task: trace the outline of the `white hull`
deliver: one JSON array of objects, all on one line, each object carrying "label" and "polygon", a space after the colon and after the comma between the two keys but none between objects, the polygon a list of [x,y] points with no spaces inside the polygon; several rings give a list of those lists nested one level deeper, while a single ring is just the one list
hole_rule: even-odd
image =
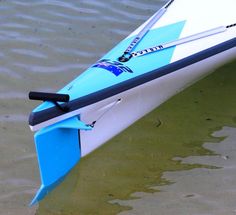
[{"label": "white hull", "polygon": [[[96,120],[97,121],[94,127],[91,131],[80,131],[81,149],[82,156],[84,156],[96,149],[139,119],[154,109],[174,95],[207,75],[223,64],[233,59],[236,54],[236,48],[233,48],[226,51],[181,69],[129,90],[97,103],[86,108],[81,113],[81,120],[84,122],[89,124]],[[117,102],[118,98],[122,101]]]}]

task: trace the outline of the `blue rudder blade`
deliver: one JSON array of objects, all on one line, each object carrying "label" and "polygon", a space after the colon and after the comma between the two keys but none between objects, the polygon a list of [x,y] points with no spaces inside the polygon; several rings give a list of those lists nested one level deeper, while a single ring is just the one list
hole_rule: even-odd
[{"label": "blue rudder blade", "polygon": [[41,180],[42,184],[36,195],[32,201],[30,205],[32,205],[43,199],[45,195],[61,182],[64,178],[80,159],[81,155],[80,146],[79,129],[86,130],[91,130],[91,127],[86,125],[82,122],[76,117],[74,117],[60,122],[36,132],[34,139],[37,153],[40,172]]}]

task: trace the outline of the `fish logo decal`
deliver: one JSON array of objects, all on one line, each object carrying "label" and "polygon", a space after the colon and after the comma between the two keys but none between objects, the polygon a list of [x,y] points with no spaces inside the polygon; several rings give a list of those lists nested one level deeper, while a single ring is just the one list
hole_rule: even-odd
[{"label": "fish logo decal", "polygon": [[124,72],[133,73],[133,71],[128,67],[119,62],[110,60],[108,59],[102,59],[92,66],[92,68],[101,68],[111,72],[116,76],[118,76]]}]

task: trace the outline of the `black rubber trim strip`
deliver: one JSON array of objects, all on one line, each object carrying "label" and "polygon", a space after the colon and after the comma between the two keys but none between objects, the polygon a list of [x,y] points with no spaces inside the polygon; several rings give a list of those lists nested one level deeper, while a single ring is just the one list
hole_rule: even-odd
[{"label": "black rubber trim strip", "polygon": [[[220,53],[235,47],[236,45],[236,37],[234,38],[222,43],[202,51],[192,55],[188,57],[167,65],[157,69],[136,77],[123,82],[104,89],[90,94],[71,101],[66,104],[70,112],[75,110],[100,101],[135,87],[163,76],[171,73],[188,66]],[[29,118],[29,125],[33,126],[43,122],[65,114],[65,113],[56,107],[52,107],[38,112],[32,112]]]}]

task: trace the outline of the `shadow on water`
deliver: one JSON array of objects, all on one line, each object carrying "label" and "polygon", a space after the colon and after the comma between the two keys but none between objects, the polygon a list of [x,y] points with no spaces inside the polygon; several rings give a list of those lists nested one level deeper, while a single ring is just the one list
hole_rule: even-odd
[{"label": "shadow on water", "polygon": [[[214,73],[176,96],[136,123],[122,133],[81,161],[61,185],[40,203],[36,215],[57,214],[116,214],[121,211],[131,209],[117,204],[108,203],[115,199],[130,199],[131,194],[138,191],[147,192],[155,192],[150,187],[156,185],[166,184],[171,183],[161,178],[162,174],[166,171],[186,170],[202,166],[200,165],[182,163],[172,158],[177,157],[184,157],[198,155],[212,155],[212,152],[202,147],[203,142],[219,142],[222,138],[211,137],[211,133],[224,125],[235,126],[236,110],[236,97],[234,96],[236,91],[236,73],[235,75],[236,62],[232,62],[218,70]],[[212,165],[208,168],[214,168]]]}]

